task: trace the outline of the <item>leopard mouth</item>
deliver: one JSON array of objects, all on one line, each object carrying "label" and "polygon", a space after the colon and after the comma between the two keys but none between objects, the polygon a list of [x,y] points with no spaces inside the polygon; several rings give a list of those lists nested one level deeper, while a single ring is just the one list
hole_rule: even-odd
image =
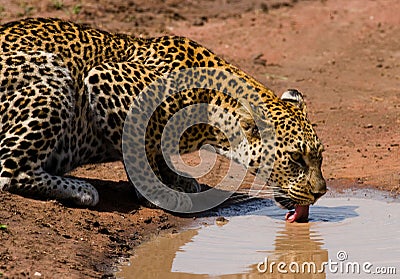
[{"label": "leopard mouth", "polygon": [[295,205],[294,211],[289,211],[285,216],[285,220],[290,223],[297,222],[308,222],[309,210],[309,205]]},{"label": "leopard mouth", "polygon": [[279,196],[275,196],[275,200],[278,204],[287,209],[290,210],[285,216],[285,220],[290,223],[297,222],[308,222],[309,210],[309,204],[305,205],[298,204],[297,202],[292,199],[288,197],[285,197],[281,195],[277,195]]}]

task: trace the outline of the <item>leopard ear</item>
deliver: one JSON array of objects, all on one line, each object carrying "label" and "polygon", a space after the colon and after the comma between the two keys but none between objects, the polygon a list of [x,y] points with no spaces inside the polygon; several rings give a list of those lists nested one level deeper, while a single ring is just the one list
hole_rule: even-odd
[{"label": "leopard ear", "polygon": [[240,98],[239,101],[240,106],[237,111],[240,117],[240,124],[244,131],[247,136],[254,137],[258,135],[258,128],[256,124],[255,117],[257,117],[257,109],[254,105],[249,103],[247,100]]},{"label": "leopard ear", "polygon": [[296,106],[306,115],[307,115],[307,110],[302,93],[295,89],[289,89],[283,93],[281,97],[282,100],[290,103]]}]

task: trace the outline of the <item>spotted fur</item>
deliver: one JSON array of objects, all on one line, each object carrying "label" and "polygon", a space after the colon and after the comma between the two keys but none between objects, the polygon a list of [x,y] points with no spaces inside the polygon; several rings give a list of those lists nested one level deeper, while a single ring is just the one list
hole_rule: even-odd
[{"label": "spotted fur", "polygon": [[[230,139],[240,143],[245,137],[249,143],[248,152],[239,146],[229,157],[247,166],[252,173],[271,172],[267,182],[274,191],[276,200],[286,207],[311,204],[326,192],[325,181],[321,173],[322,153],[323,147],[307,117],[302,95],[296,90],[289,90],[279,98],[269,89],[240,70],[193,41],[180,37],[166,37],[142,39],[120,34],[112,34],[85,26],[56,19],[24,19],[0,26],[0,189],[21,194],[71,200],[80,205],[94,206],[99,199],[96,189],[85,181],[60,176],[82,164],[118,160],[122,160],[122,138],[125,120],[133,103],[148,104],[155,99],[137,96],[142,90],[162,76],[184,69],[205,67],[224,71],[235,75],[250,87],[240,86],[228,77],[212,71],[194,76],[190,83],[200,89],[187,89],[169,97],[155,111],[145,131],[147,158],[137,158],[131,153],[128,161],[148,160],[154,172],[167,184],[182,191],[195,192],[201,190],[195,179],[179,176],[168,168],[160,153],[161,136],[165,126],[174,114],[194,104],[205,103],[209,105],[208,115],[212,124],[201,124],[188,128],[179,140],[179,148],[181,153],[197,150],[204,144],[212,144],[223,156],[228,154]],[[261,133],[273,124],[275,145],[263,147],[261,143]],[[201,89],[207,82],[219,87],[217,91]],[[229,140],[222,132],[223,128],[235,132]],[[143,180],[152,192],[151,182],[143,173]],[[251,159],[247,162],[243,161],[243,152],[247,152]],[[260,163],[266,160],[273,163],[269,168]],[[261,119],[260,124],[254,121],[255,117]]]}]

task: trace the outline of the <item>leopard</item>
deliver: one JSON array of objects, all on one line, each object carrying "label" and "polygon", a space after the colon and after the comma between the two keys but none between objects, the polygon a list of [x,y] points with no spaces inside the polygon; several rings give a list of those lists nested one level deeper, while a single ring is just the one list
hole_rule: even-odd
[{"label": "leopard", "polygon": [[[0,190],[27,196],[73,202],[79,206],[95,206],[99,201],[99,194],[95,187],[86,180],[64,175],[83,164],[123,160],[129,178],[141,197],[153,196],[160,199],[149,203],[160,206],[163,198],[171,204],[170,208],[190,208],[190,201],[181,198],[181,193],[197,193],[203,191],[196,179],[175,171],[162,153],[163,144],[176,149],[180,155],[198,150],[206,144],[212,146],[216,152],[243,165],[253,174],[265,174],[264,179],[279,205],[290,210],[308,207],[326,193],[327,187],[322,172],[322,154],[324,147],[307,115],[307,109],[302,93],[295,89],[289,89],[279,97],[270,89],[246,73],[200,44],[186,37],[168,36],[144,38],[126,34],[112,33],[89,26],[55,18],[27,18],[0,25]],[[189,124],[182,133],[175,133],[176,128],[167,129],[168,124],[181,110],[204,104],[206,109],[188,111],[180,117],[180,125],[190,118],[208,118],[208,123]],[[159,181],[176,191],[171,191],[158,187],[145,165],[149,165],[151,171]],[[144,146],[144,156],[137,154],[137,146]],[[145,113],[149,121],[139,124]],[[162,137],[167,130],[172,131],[170,137]],[[272,140],[263,140],[262,133]],[[136,131],[145,138],[135,136]]]}]

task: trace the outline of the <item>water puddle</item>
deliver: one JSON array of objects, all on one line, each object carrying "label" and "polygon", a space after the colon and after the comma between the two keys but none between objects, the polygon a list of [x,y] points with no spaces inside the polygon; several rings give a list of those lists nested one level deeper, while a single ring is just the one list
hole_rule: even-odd
[{"label": "water puddle", "polygon": [[400,203],[391,200],[363,198],[357,196],[347,197],[324,197],[310,209],[311,222],[303,224],[291,224],[283,222],[286,211],[279,208],[268,200],[251,206],[246,206],[247,210],[225,209],[217,213],[226,217],[230,221],[223,226],[215,224],[215,217],[202,218],[203,222],[210,224],[176,234],[160,237],[139,247],[130,261],[130,265],[122,267],[116,277],[121,278],[262,278],[398,278],[400,271]]}]

